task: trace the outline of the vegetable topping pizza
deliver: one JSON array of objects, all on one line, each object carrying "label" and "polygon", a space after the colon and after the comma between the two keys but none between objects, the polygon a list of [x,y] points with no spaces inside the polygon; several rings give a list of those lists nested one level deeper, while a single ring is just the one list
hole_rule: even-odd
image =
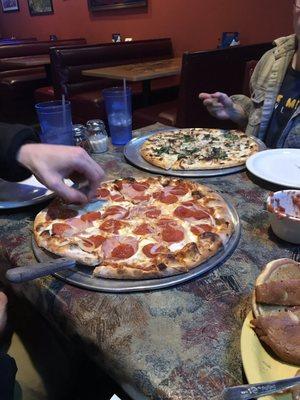
[{"label": "vegetable topping pizza", "polygon": [[234,227],[228,206],[221,196],[206,186],[193,182],[175,178],[159,177],[149,177],[142,179],[126,178],[102,183],[97,192],[97,200],[85,206],[67,205],[60,200],[56,200],[38,214],[34,223],[34,234],[37,244],[55,254],[69,257],[94,268],[93,276],[121,279],[138,279],[162,277],[186,272],[213,256],[221,247],[225,246],[233,232]]},{"label": "vegetable topping pizza", "polygon": [[194,170],[226,168],[245,164],[248,157],[259,150],[259,145],[255,140],[244,133],[236,130],[226,130],[203,128],[193,128],[189,129],[181,129],[162,131],[151,136],[143,143],[140,151],[143,158],[151,164],[167,170]]}]

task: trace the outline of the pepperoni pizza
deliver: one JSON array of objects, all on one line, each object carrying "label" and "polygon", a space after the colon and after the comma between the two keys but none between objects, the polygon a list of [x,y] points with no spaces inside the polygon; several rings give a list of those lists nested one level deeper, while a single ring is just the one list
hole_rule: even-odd
[{"label": "pepperoni pizza", "polygon": [[56,200],[38,214],[34,223],[34,233],[37,244],[55,254],[70,257],[84,264],[94,266],[93,276],[120,279],[141,279],[161,277],[187,272],[217,253],[219,249],[227,243],[233,231],[233,225],[228,207],[220,195],[204,185],[175,178],[159,177],[150,177],[143,179],[127,178],[102,183],[98,190],[97,200],[83,207],[63,204],[61,200]]}]

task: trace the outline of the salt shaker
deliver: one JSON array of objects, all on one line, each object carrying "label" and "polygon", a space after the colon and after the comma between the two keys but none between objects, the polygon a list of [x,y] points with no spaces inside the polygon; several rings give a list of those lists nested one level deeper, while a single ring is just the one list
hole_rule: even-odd
[{"label": "salt shaker", "polygon": [[83,125],[79,124],[75,124],[76,125],[73,125],[74,145],[77,146],[79,146],[83,148],[89,153],[90,153],[91,149],[87,134],[87,128]]},{"label": "salt shaker", "polygon": [[86,125],[87,127],[89,136],[89,140],[92,150],[93,153],[102,153],[107,151],[108,145],[108,138],[104,123],[102,120],[89,120]]}]

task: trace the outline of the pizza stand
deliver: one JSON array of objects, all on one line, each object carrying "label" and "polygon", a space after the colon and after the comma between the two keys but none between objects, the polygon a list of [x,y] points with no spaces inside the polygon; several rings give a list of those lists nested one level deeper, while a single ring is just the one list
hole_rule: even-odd
[{"label": "pizza stand", "polygon": [[[122,386],[133,399],[166,399],[179,400],[218,398],[224,386],[239,385],[243,380],[239,343],[242,324],[251,306],[249,298],[256,277],[263,266],[270,260],[290,256],[293,246],[276,239],[270,231],[267,214],[262,210],[270,188],[254,182],[246,172],[241,172],[220,176],[195,178],[220,193],[238,213],[236,241],[228,254],[201,277],[193,277],[170,287],[152,288],[146,290],[121,293],[87,290],[51,276],[11,286],[17,294],[25,297],[50,321],[69,337],[73,335],[80,338],[83,349]],[[37,262],[32,246],[32,224],[35,216],[45,205],[37,204],[29,207],[2,210],[0,238],[2,269],[33,264]],[[109,152],[95,157],[107,172],[107,180],[131,176],[138,178],[148,176],[148,172],[127,163],[121,150],[111,148]],[[136,132],[137,137],[161,126],[157,125]],[[240,226],[242,234],[238,244]]]}]

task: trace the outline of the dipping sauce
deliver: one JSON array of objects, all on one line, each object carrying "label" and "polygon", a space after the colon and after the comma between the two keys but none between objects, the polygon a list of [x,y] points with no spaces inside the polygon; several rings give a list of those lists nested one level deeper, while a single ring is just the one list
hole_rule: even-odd
[{"label": "dipping sauce", "polygon": [[275,192],[277,193],[270,194],[267,207],[268,211],[274,213],[278,214],[282,216],[291,217],[300,219],[300,191],[292,190],[284,190],[286,191]]}]

